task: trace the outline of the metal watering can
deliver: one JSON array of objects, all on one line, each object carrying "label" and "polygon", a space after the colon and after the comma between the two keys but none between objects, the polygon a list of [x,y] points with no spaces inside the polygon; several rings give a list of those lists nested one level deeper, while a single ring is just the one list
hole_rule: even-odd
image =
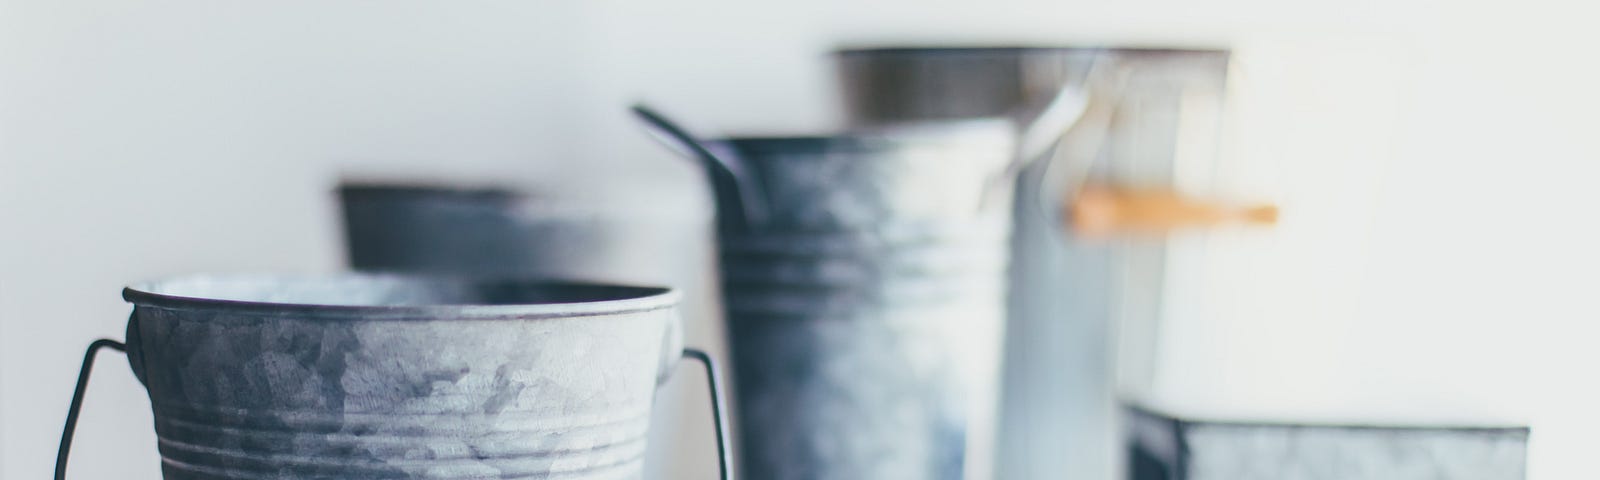
[{"label": "metal watering can", "polygon": [[813,137],[750,137],[703,141],[645,107],[634,110],[667,144],[705,163],[717,201],[719,253],[729,345],[733,359],[742,472],[761,479],[942,479],[987,478],[1002,333],[1015,135],[1009,122],[982,121]]},{"label": "metal watering can", "polygon": [[[1031,163],[1022,174],[1017,188],[1006,354],[999,478],[1058,478],[1065,470],[1086,478],[1113,479],[1119,443],[1116,434],[1118,369],[1126,376],[1140,377],[1151,346],[1139,344],[1150,338],[1160,306],[1166,242],[1159,235],[1142,238],[1117,237],[1115,243],[1083,238],[1087,233],[1161,233],[1167,228],[1226,220],[1232,213],[1226,208],[1185,201],[1167,193],[1179,157],[1213,157],[1230,54],[1223,50],[1064,48],[894,48],[842,50],[834,56],[850,120],[858,125],[877,126],[966,118],[1008,118],[1026,128],[1023,142],[1036,146],[1020,153],[1050,157],[1050,161]],[[1073,115],[1048,117],[1049,107],[1075,95]],[[1123,343],[1123,360],[1114,367],[1114,346]],[[1106,184],[1141,187],[1132,190],[1103,188]]]},{"label": "metal watering can", "polygon": [[[126,352],[133,372],[149,391],[165,479],[294,479],[632,479],[640,476],[654,391],[682,357],[702,362],[710,379],[720,455],[725,429],[717,366],[705,352],[682,348],[677,293],[671,289],[590,284],[487,280],[447,277],[350,274],[318,277],[196,276],[131,286],[122,295],[134,306],[124,344],[111,340],[94,341],[85,355],[57,457],[56,479],[64,479],[70,445],[96,352],[105,347]],[[726,454],[722,454],[722,478],[733,478]]]}]

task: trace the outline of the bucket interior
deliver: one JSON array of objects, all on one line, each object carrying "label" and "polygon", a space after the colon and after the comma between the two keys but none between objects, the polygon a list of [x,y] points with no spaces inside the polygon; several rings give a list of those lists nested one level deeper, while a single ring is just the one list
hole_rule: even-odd
[{"label": "bucket interior", "polygon": [[131,291],[158,297],[288,305],[378,307],[445,305],[556,305],[634,300],[668,294],[668,288],[529,281],[484,280],[458,278],[390,275],[345,275],[321,277],[228,276],[206,276],[177,279],[132,287]]}]

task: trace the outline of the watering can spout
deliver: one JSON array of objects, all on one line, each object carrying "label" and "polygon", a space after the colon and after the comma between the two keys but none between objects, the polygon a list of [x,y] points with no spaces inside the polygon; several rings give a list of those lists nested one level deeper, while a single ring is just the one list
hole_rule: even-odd
[{"label": "watering can spout", "polygon": [[635,117],[642,121],[654,138],[680,154],[702,162],[716,198],[718,223],[725,228],[743,230],[765,222],[767,215],[766,203],[754,181],[748,177],[748,170],[738,156],[709,144],[655,110],[641,103],[630,108]]}]

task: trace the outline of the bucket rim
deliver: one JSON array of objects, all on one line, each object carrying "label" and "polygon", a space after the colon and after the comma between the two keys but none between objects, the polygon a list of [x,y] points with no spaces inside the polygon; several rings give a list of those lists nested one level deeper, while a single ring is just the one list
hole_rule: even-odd
[{"label": "bucket rim", "polygon": [[[271,316],[366,320],[399,319],[520,319],[565,318],[625,314],[674,308],[680,303],[681,292],[675,288],[559,279],[555,278],[389,273],[346,272],[333,274],[231,273],[208,273],[174,276],[130,284],[122,289],[123,300],[137,307],[152,307],[170,310],[200,310]],[[602,289],[610,291],[600,299],[543,302],[387,304],[380,302],[335,303],[316,301],[301,302],[228,297],[224,295],[199,295],[182,292],[185,282],[209,282],[245,286],[253,284],[261,286],[298,284],[302,285],[343,281],[379,285],[400,282],[462,286],[468,288],[573,289]]]},{"label": "bucket rim", "polygon": [[528,197],[526,193],[513,188],[493,185],[475,185],[463,183],[416,181],[381,181],[348,180],[340,182],[335,191],[342,197],[449,197],[501,201],[519,200]]},{"label": "bucket rim", "polygon": [[452,182],[404,181],[343,181],[334,190],[340,205],[346,208],[356,205],[392,205],[387,209],[410,209],[405,204],[464,205],[500,209],[516,214],[538,218],[567,218],[582,219],[605,218],[627,218],[629,222],[673,222],[692,221],[710,214],[699,208],[675,208],[669,203],[637,201],[630,197],[620,198],[616,195],[596,195],[584,196],[546,192],[531,188]]},{"label": "bucket rim", "polygon": [[939,120],[931,120],[868,128],[856,128],[839,131],[792,134],[738,134],[706,140],[711,144],[730,147],[742,152],[799,151],[860,152],[894,151],[910,145],[959,143],[981,141],[1010,144],[1018,128],[1013,121],[1003,116],[993,116]]},{"label": "bucket rim", "polygon": [[1021,44],[992,44],[954,45],[944,44],[928,45],[874,44],[870,45],[846,45],[831,50],[833,55],[841,57],[893,56],[900,57],[920,57],[954,55],[1031,54],[1057,54],[1061,53],[1088,54],[1102,53],[1144,55],[1158,54],[1207,56],[1212,55],[1230,55],[1234,49],[1225,45],[1137,45],[1094,44],[1076,45]]}]

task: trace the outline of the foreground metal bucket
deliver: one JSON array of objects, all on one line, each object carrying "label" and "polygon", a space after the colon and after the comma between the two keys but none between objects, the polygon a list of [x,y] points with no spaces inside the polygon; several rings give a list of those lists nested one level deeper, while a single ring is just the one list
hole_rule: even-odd
[{"label": "foreground metal bucket", "polygon": [[[1065,236],[1059,215],[1064,186],[1061,171],[1042,163],[1025,170],[1017,190],[1008,322],[998,478],[1017,479],[1057,478],[1070,471],[1075,478],[1114,479],[1121,442],[1116,435],[1118,372],[1131,391],[1147,380],[1160,307],[1167,246],[1163,239],[1097,241]],[[1230,53],[1218,50],[1059,48],[914,48],[845,50],[836,57],[850,121],[860,125],[881,126],[950,118],[1004,117],[1025,123],[1065,85],[1084,82],[1093,67],[1119,70],[1118,97],[1105,118],[1077,125],[1106,129],[1091,146],[1070,145],[1092,155],[1093,175],[1105,181],[1134,186],[1171,186],[1177,161],[1203,171],[1213,159]],[[1120,362],[1113,345],[1121,341]]]},{"label": "foreground metal bucket", "polygon": [[1012,144],[1010,125],[990,122],[910,132],[805,138],[741,138],[718,142],[715,146],[737,155],[770,212],[766,221],[746,228],[724,226],[720,234],[720,256],[728,334],[735,367],[743,473],[755,479],[941,479],[986,478],[1003,316],[1011,183],[1006,175]]},{"label": "foreground metal bucket", "polygon": [[[555,197],[522,190],[422,183],[347,182],[339,188],[349,263],[356,270],[576,279],[614,283],[670,286],[685,294],[682,304],[689,343],[721,354],[720,310],[714,273],[711,216],[697,210],[665,207],[646,194],[607,195],[581,201],[570,195]],[[650,441],[664,447],[652,449],[646,461],[650,479],[714,474],[706,454],[711,438],[702,426],[711,420],[704,411],[697,381],[667,386],[661,397]]]},{"label": "foreground metal bucket", "polygon": [[[708,361],[703,353],[682,350],[676,292],[664,288],[484,281],[430,277],[348,275],[329,277],[192,277],[129,287],[123,297],[135,306],[128,324],[126,350],[132,371],[147,388],[153,409],[164,477],[171,480],[293,478],[360,479],[631,479],[640,477],[654,392],[682,355]],[[95,348],[121,346],[105,339],[91,347],[69,417],[56,472],[60,479]]]}]

